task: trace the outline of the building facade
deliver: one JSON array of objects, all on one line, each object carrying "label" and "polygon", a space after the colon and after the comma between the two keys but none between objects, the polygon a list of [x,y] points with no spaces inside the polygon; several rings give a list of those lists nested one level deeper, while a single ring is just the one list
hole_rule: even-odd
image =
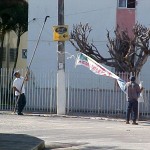
[{"label": "building facade", "polygon": [[[16,56],[17,39],[17,36],[16,35],[13,31],[8,33],[5,36],[4,44],[3,59],[3,68],[13,68]],[[21,36],[21,40],[20,42],[18,58],[16,68],[18,69],[22,68],[26,68],[27,66],[27,32],[25,33]]]},{"label": "building facade", "polygon": [[[58,0],[29,0],[29,17],[28,24],[29,22],[28,35],[26,32],[22,37],[19,53],[18,68],[23,68],[22,61],[26,62],[22,56],[25,55],[28,66],[32,62],[30,68],[31,72],[29,81],[26,85],[26,94],[28,101],[26,109],[31,110],[37,111],[37,110],[50,112],[52,113],[56,112],[56,108],[58,103],[57,98],[57,60],[58,50],[57,52],[58,43],[53,40],[53,26],[58,25],[58,18],[57,14],[58,10]],[[110,32],[112,37],[114,36],[114,30],[118,24],[123,29],[128,29],[132,37],[131,29],[137,21],[145,26],[149,27],[148,15],[150,4],[150,0],[141,0],[139,1],[127,0],[64,0],[65,4],[65,24],[69,26],[69,33],[72,29],[74,24],[79,24],[80,22],[83,24],[88,23],[93,29],[90,36],[89,42],[93,42],[103,57],[109,57],[109,55],[106,44],[107,44],[107,29]],[[66,61],[65,59],[66,80],[65,85],[66,99],[61,98],[61,100],[66,100],[66,107],[67,113],[77,112],[86,113],[88,112],[100,114],[108,116],[108,114],[113,116],[117,114],[120,115],[124,115],[126,110],[126,95],[117,87],[114,79],[103,76],[99,76],[93,73],[88,69],[82,66],[75,67],[75,58],[77,53],[69,41],[65,41],[65,53]],[[140,111],[143,116],[149,116],[150,112],[149,108],[149,92],[150,88],[149,79],[150,73],[148,69],[150,64],[149,59],[142,69],[142,75],[141,79],[145,88],[144,93],[144,97],[145,101],[140,103]],[[13,32],[11,35],[7,35],[5,41],[11,41],[5,43],[5,47],[11,48],[15,49],[16,41],[16,37]],[[43,29],[39,43],[38,42],[39,36],[43,26],[46,16],[50,16],[47,20]],[[4,101],[6,101],[7,95],[5,90],[2,95]],[[2,104],[1,109],[6,109]],[[11,42],[11,46],[6,44]],[[32,57],[35,51],[34,58]],[[7,83],[2,85],[7,86]],[[121,78],[122,74],[119,75]]]},{"label": "building facade", "polygon": [[136,1],[134,0],[118,0],[116,14],[116,25],[120,25],[118,26],[122,29],[120,30],[125,30],[127,29],[130,36],[132,36],[132,29],[136,22]]},{"label": "building facade", "polygon": [[[106,44],[107,44],[107,39],[106,35],[108,30],[109,30],[113,38],[114,34],[113,32],[117,24],[123,29],[127,28],[132,35],[131,31],[136,22],[138,22],[148,27],[149,27],[150,21],[148,21],[148,14],[150,5],[150,1],[146,0],[137,1],[133,0],[81,0],[64,0],[65,6],[65,24],[69,26],[69,31],[71,31],[74,24],[79,24],[80,22],[83,24],[88,23],[93,29],[90,36],[90,39],[98,49],[103,56],[109,56]],[[58,24],[57,10],[58,8],[58,1],[54,0],[29,0],[29,21],[28,44],[28,52],[27,63],[29,64],[31,60],[34,49],[37,42],[38,36],[46,16],[50,16],[46,23],[35,55],[31,67],[32,71],[38,75],[39,69],[45,72],[49,70],[57,70],[57,42],[53,41],[53,34],[52,27]],[[72,55],[77,56],[74,48],[68,40],[65,44],[66,60],[66,70],[79,71],[79,72],[90,73],[89,69],[78,67],[75,68],[75,59],[66,59]],[[143,78],[147,78],[150,74],[147,70],[150,64],[148,59],[142,70],[142,74]]]},{"label": "building facade", "polygon": [[[9,31],[11,32],[6,33],[4,40],[4,43],[3,48],[4,46],[3,54],[3,58],[2,67],[5,68],[10,69],[8,68],[13,68],[16,56],[17,40],[17,36],[15,32],[13,31]],[[27,41],[28,35],[26,31],[21,37],[20,40],[19,50],[17,63],[16,65],[16,69],[25,68],[27,67],[27,49],[28,45],[27,47],[28,39]],[[27,2],[29,1],[27,0],[26,0]]]}]

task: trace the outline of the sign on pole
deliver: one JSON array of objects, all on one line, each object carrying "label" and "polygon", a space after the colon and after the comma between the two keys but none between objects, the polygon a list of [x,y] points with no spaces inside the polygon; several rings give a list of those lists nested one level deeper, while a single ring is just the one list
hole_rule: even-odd
[{"label": "sign on pole", "polygon": [[69,34],[68,29],[68,25],[59,25],[57,26],[53,26],[53,40],[56,41],[65,41],[69,40]]}]

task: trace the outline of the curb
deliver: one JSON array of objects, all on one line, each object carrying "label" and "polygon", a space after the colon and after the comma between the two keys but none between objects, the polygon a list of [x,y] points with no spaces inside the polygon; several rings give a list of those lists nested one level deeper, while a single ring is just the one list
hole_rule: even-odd
[{"label": "curb", "polygon": [[31,149],[34,150],[41,150],[45,149],[45,142],[43,141],[38,144],[38,145]]},{"label": "curb", "polygon": [[[125,119],[117,118],[110,117],[108,116],[109,117],[94,116],[90,115],[92,116],[85,116],[81,114],[75,115],[74,114],[70,115],[64,115],[52,114],[42,113],[36,112],[38,113],[30,112],[24,112],[25,114],[25,116],[34,116],[45,117],[49,117],[58,118],[56,117],[61,118],[73,118],[88,119],[103,120],[112,121],[125,122]],[[17,115],[16,113],[12,113],[11,111],[0,111],[0,114],[5,115]]]}]

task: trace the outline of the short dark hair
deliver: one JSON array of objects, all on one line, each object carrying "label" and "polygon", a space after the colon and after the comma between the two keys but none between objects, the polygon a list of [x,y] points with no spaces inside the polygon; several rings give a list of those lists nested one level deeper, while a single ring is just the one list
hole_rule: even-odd
[{"label": "short dark hair", "polygon": [[135,76],[131,76],[130,79],[130,81],[135,81],[136,77],[135,79]]}]

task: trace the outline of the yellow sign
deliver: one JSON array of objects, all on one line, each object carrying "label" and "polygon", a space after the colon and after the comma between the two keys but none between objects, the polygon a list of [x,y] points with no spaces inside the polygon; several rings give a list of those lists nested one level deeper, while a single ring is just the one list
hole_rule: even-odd
[{"label": "yellow sign", "polygon": [[69,40],[68,26],[69,25],[61,25],[57,26],[53,26],[53,40],[56,41],[65,41]]}]

